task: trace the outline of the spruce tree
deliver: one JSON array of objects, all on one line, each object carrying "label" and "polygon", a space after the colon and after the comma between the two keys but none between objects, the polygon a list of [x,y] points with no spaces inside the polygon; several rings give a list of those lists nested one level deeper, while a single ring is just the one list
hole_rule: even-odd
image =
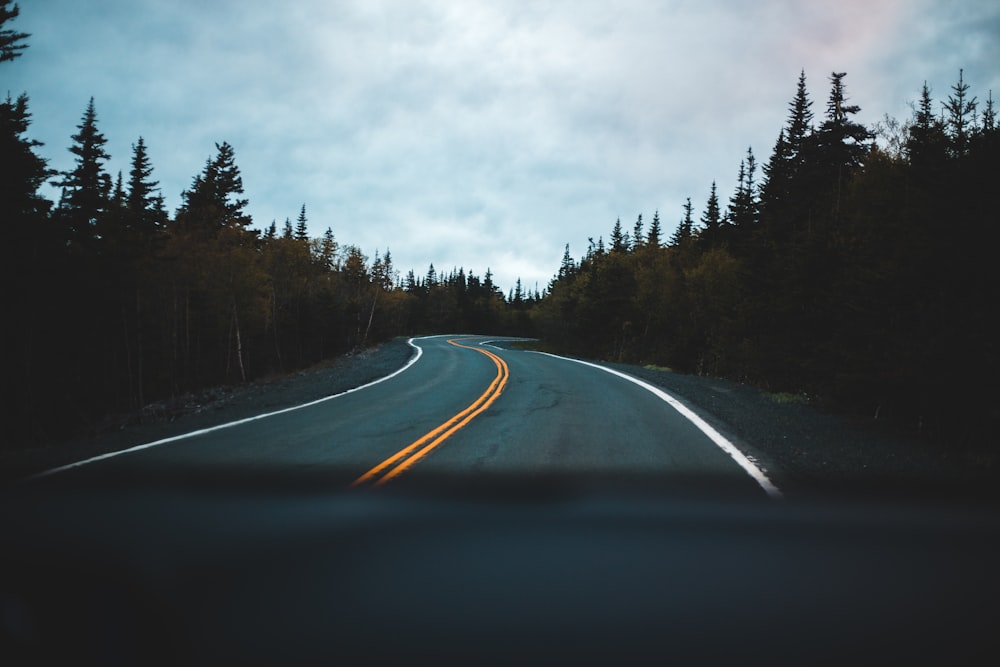
[{"label": "spruce tree", "polygon": [[933,103],[930,90],[925,80],[922,88],[920,100],[914,111],[913,120],[908,129],[908,133],[904,146],[905,153],[911,164],[922,173],[930,169],[935,170],[940,167],[945,156],[947,148],[947,139],[944,132],[944,126],[933,110]]},{"label": "spruce tree", "polygon": [[786,126],[786,138],[791,152],[790,157],[794,162],[799,158],[804,143],[812,131],[813,114],[811,110],[812,103],[807,93],[805,72],[802,70],[798,79],[796,93],[790,105],[791,114]]},{"label": "spruce tree", "polygon": [[195,179],[190,189],[182,192],[182,204],[177,213],[177,222],[190,232],[213,238],[223,229],[244,230],[253,222],[244,210],[249,201],[239,196],[244,193],[241,175],[235,161],[233,147],[226,142],[216,144],[217,154],[208,160],[204,169]]},{"label": "spruce tree", "polygon": [[642,213],[640,213],[635,224],[634,225],[632,239],[632,247],[636,250],[640,249],[644,243]]},{"label": "spruce tree", "polygon": [[952,88],[954,94],[950,95],[944,107],[947,112],[946,124],[950,141],[952,156],[961,157],[967,153],[969,145],[971,131],[975,128],[972,119],[976,113],[977,102],[976,98],[969,99],[968,94],[970,86],[964,82],[964,71],[960,69],[959,80]]},{"label": "spruce tree", "polygon": [[35,150],[43,144],[25,136],[29,128],[31,115],[28,110],[28,97],[23,94],[14,101],[8,96],[5,102],[0,103],[0,161],[4,166],[5,175],[0,180],[0,210],[5,221],[13,227],[23,224],[15,221],[31,218],[37,220],[46,215],[51,204],[37,192],[45,180],[54,174],[47,166],[47,161],[36,154]]},{"label": "spruce tree", "polygon": [[846,73],[833,72],[830,78],[831,90],[827,105],[826,118],[812,137],[809,159],[816,172],[816,182],[812,185],[818,193],[829,191],[831,198],[831,213],[835,219],[839,217],[840,206],[846,183],[857,169],[863,165],[873,135],[867,128],[851,118],[860,111],[860,106],[848,104],[843,81]]},{"label": "spruce tree", "polygon": [[126,204],[129,227],[146,235],[150,234],[165,227],[167,215],[164,206],[164,201],[157,188],[158,182],[151,179],[153,169],[143,137],[140,136],[132,147],[133,151]]},{"label": "spruce tree", "polygon": [[628,249],[627,237],[623,232],[622,226],[619,217],[614,226],[611,234],[612,252],[626,252]]},{"label": "spruce tree", "polygon": [[647,247],[656,248],[660,247],[661,241],[661,225],[657,209],[654,213],[654,215],[647,237],[646,235],[645,243]]},{"label": "spruce tree", "polygon": [[0,62],[11,61],[22,55],[22,51],[28,47],[20,42],[31,35],[25,33],[21,33],[3,26],[19,16],[19,6],[9,0],[0,0]]},{"label": "spruce tree", "polygon": [[710,195],[707,201],[705,210],[701,218],[702,227],[699,232],[699,238],[702,243],[708,245],[713,245],[720,241],[722,221],[717,192],[716,182],[713,180],[710,191]]},{"label": "spruce tree", "polygon": [[688,197],[684,206],[683,205],[684,216],[678,226],[670,240],[670,245],[677,247],[682,246],[691,239],[693,232],[693,219],[692,215],[693,209],[690,198]]},{"label": "spruce tree", "polygon": [[567,243],[564,248],[564,251],[558,272],[556,277],[560,280],[573,278],[577,268],[569,250],[569,244]]},{"label": "spruce tree", "polygon": [[100,217],[108,207],[111,187],[111,179],[104,169],[104,163],[110,158],[104,147],[107,141],[97,128],[97,119],[94,102],[91,97],[78,128],[79,132],[71,137],[74,143],[68,148],[76,157],[74,169],[63,173],[63,180],[56,184],[63,188],[63,194],[59,206],[59,217],[66,229],[70,243],[77,243],[92,238]]},{"label": "spruce tree", "polygon": [[294,236],[296,240],[302,241],[306,241],[309,239],[305,204],[302,204],[295,228]]},{"label": "spruce tree", "polygon": [[813,115],[806,85],[806,79],[804,69],[798,79],[795,96],[789,105],[789,117],[780,132],[771,156],[764,168],[764,181],[760,189],[760,206],[769,222],[781,223],[790,213],[790,209],[795,205],[797,193],[803,188],[795,181],[802,173],[809,140],[813,132]]},{"label": "spruce tree", "polygon": [[755,181],[755,175],[757,164],[753,154],[752,148],[748,148],[746,160],[741,161],[738,174],[738,183],[737,190],[731,198],[728,206],[727,217],[730,223],[741,229],[749,229],[757,222],[759,210],[759,203],[757,195],[757,185]]}]

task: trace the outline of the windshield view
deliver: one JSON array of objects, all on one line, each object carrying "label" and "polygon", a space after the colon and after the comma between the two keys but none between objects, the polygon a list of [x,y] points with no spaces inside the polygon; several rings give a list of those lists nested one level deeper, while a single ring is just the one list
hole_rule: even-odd
[{"label": "windshield view", "polygon": [[731,2],[242,2],[0,2],[0,67],[8,92],[0,107],[5,313],[0,508],[0,662],[15,664],[392,664],[411,659],[477,664],[773,662],[792,664],[993,664],[997,658],[1000,537],[996,325],[1000,283],[993,268],[1000,138],[992,89],[1000,90],[1000,10],[993,3]]}]

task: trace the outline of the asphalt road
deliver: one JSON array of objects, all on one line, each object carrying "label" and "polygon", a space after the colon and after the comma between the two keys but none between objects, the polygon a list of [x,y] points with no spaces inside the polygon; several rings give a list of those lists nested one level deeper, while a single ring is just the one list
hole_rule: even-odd
[{"label": "asphalt road", "polygon": [[202,475],[221,472],[232,475],[321,478],[327,488],[428,483],[431,477],[456,481],[479,477],[643,479],[709,480],[733,493],[780,495],[761,468],[702,422],[680,412],[661,392],[592,366],[544,354],[502,347],[503,339],[463,336],[438,336],[411,340],[416,352],[409,365],[392,376],[365,387],[306,406],[197,433],[48,472],[45,480],[92,475],[123,479],[146,475]]},{"label": "asphalt road", "polygon": [[[1000,515],[994,505],[783,498],[760,466],[667,395],[586,363],[515,349],[478,336],[418,338],[412,363],[381,381],[328,399],[51,471],[0,493],[0,654],[11,664],[271,665],[436,663],[525,665],[578,664],[995,664],[1000,653],[995,602],[1000,594]],[[497,478],[531,482],[497,492]]]}]

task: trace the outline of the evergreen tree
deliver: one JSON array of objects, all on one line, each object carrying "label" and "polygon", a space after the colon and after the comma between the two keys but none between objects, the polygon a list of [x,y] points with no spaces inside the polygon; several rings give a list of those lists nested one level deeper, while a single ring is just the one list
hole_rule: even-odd
[{"label": "evergreen tree", "polygon": [[947,141],[944,131],[944,126],[933,111],[933,103],[930,90],[925,80],[922,88],[920,101],[914,112],[914,118],[908,129],[908,135],[905,142],[904,149],[909,160],[912,165],[923,171],[925,165],[940,164],[947,149]]},{"label": "evergreen tree", "polygon": [[988,97],[984,111],[981,129],[983,134],[988,134],[994,132],[996,129],[996,113],[992,97],[992,93],[991,89],[988,93]]},{"label": "evergreen tree", "polygon": [[19,17],[19,6],[9,0],[0,0],[0,62],[11,61],[22,55],[21,51],[27,48],[27,45],[19,43],[31,35],[25,33],[21,33],[11,29],[3,27],[7,22]]},{"label": "evergreen tree", "polygon": [[975,115],[977,104],[976,98],[969,99],[968,93],[970,86],[964,82],[964,71],[960,69],[959,81],[952,87],[954,94],[949,96],[945,106],[947,113],[946,121],[952,154],[956,157],[960,157],[966,154],[968,150],[971,132],[975,125],[972,119]]},{"label": "evergreen tree", "polygon": [[320,242],[320,251],[319,256],[320,266],[327,270],[333,270],[335,266],[337,247],[331,227],[327,227]]},{"label": "evergreen tree", "polygon": [[47,178],[55,174],[47,166],[47,161],[36,154],[35,150],[43,144],[25,136],[29,128],[31,115],[28,110],[28,97],[22,94],[14,101],[8,96],[5,102],[0,103],[0,161],[4,166],[4,176],[0,178],[0,209],[3,213],[3,219],[13,228],[23,225],[31,226],[26,222],[17,223],[18,220],[34,219],[37,226],[39,220],[46,215],[51,204],[38,193]]},{"label": "evergreen tree", "polygon": [[806,85],[806,74],[802,71],[798,80],[795,96],[789,105],[790,113],[785,125],[780,132],[770,159],[764,167],[764,181],[760,189],[760,206],[772,223],[780,223],[795,204],[796,192],[802,188],[794,183],[803,170],[804,157],[803,153],[812,134],[813,115]]},{"label": "evergreen tree", "polygon": [[679,247],[684,245],[692,238],[693,232],[693,220],[692,215],[693,209],[690,198],[688,197],[684,206],[683,205],[684,216],[675,231],[670,241],[670,246]]},{"label": "evergreen tree", "polygon": [[69,149],[76,157],[74,169],[64,172],[62,181],[58,183],[64,190],[59,206],[59,216],[66,229],[70,242],[80,242],[92,238],[100,217],[108,207],[111,187],[111,179],[104,169],[104,162],[110,158],[104,149],[106,138],[98,131],[94,99],[90,98],[77,134],[71,137],[74,143]]},{"label": "evergreen tree", "polygon": [[661,243],[661,225],[657,209],[654,213],[649,232],[646,238],[645,243],[647,247],[655,248],[659,248]]},{"label": "evergreen tree", "polygon": [[749,229],[757,222],[759,211],[759,201],[757,197],[757,185],[755,181],[756,163],[753,153],[752,148],[748,148],[746,160],[740,162],[737,190],[731,198],[728,206],[727,217],[730,223],[738,228]]},{"label": "evergreen tree", "polygon": [[813,114],[811,110],[812,103],[807,93],[805,72],[802,70],[798,79],[796,93],[790,105],[791,114],[786,126],[786,138],[790,151],[790,159],[794,162],[800,158],[805,141],[812,132]]},{"label": "evergreen tree", "polygon": [[636,250],[640,249],[644,243],[642,213],[640,213],[635,224],[634,225],[632,237],[632,247]]},{"label": "evergreen tree", "polygon": [[213,238],[223,229],[245,229],[253,222],[244,209],[249,201],[240,197],[244,192],[241,175],[235,161],[234,151],[229,143],[216,144],[217,155],[207,160],[205,168],[195,179],[190,189],[182,192],[182,204],[176,216],[178,223],[191,232]]},{"label": "evergreen tree", "polygon": [[814,134],[811,149],[814,153],[810,157],[814,162],[818,177],[817,188],[830,190],[832,195],[832,213],[834,218],[838,217],[845,184],[855,170],[862,166],[869,149],[872,134],[866,127],[853,120],[852,116],[860,112],[860,107],[848,104],[843,81],[846,73],[833,72],[830,77],[831,89],[825,120]]},{"label": "evergreen tree", "polygon": [[571,279],[575,274],[577,268],[573,259],[570,254],[568,243],[564,246],[564,251],[557,275],[557,280],[564,280]]},{"label": "evergreen tree", "polygon": [[628,248],[627,238],[623,231],[620,218],[618,218],[613,228],[611,235],[611,251],[620,253],[627,252]]},{"label": "evergreen tree", "polygon": [[153,168],[142,136],[132,147],[133,151],[126,202],[128,227],[147,236],[165,228],[167,216],[163,198],[158,189],[158,182],[151,179]]},{"label": "evergreen tree", "polygon": [[305,204],[303,204],[296,222],[294,237],[300,241],[307,241],[309,237],[308,234],[308,230]]},{"label": "evergreen tree", "polygon": [[700,220],[702,227],[698,232],[699,240],[704,244],[713,245],[720,241],[722,221],[717,192],[716,182],[712,181],[709,197],[706,204],[706,208]]}]

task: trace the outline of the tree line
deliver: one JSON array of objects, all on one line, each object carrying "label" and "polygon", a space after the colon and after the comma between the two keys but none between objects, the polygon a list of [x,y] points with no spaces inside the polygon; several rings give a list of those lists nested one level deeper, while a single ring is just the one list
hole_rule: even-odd
[{"label": "tree line", "polygon": [[608,242],[590,240],[586,255],[576,261],[567,253],[533,315],[541,337],[567,352],[610,360],[664,365],[685,372],[727,377],[778,391],[800,392],[829,405],[879,416],[893,415],[931,435],[955,441],[981,437],[1000,415],[995,391],[987,388],[1000,369],[994,314],[1000,297],[995,258],[1000,222],[996,200],[1000,179],[1000,142],[991,92],[981,104],[960,72],[946,99],[936,105],[925,82],[910,119],[902,123],[889,117],[869,129],[853,119],[860,107],[848,102],[844,72],[830,75],[830,94],[819,119],[814,114],[803,71],[769,159],[761,166],[750,148],[739,165],[736,191],[721,202],[714,182],[698,220],[689,197],[674,235],[663,239],[658,212],[646,232],[641,214],[630,233],[616,221]]},{"label": "tree line", "polygon": [[[7,297],[2,346],[5,363],[3,441],[12,447],[46,443],[93,431],[107,414],[136,411],[150,403],[214,385],[239,383],[296,369],[397,336],[435,331],[516,332],[526,325],[528,309],[540,298],[517,289],[505,297],[488,271],[481,277],[460,267],[439,276],[432,264],[425,276],[400,276],[388,248],[371,258],[355,245],[339,243],[329,226],[320,238],[311,238],[305,204],[294,219],[260,229],[254,228],[233,146],[221,141],[181,197],[181,205],[172,215],[166,210],[148,146],[141,136],[133,143],[129,172],[112,177],[106,168],[109,157],[93,98],[87,105],[69,147],[74,163],[66,172],[52,171],[29,132],[31,119],[28,96],[8,97],[0,105],[0,153],[4,167],[0,183],[0,206],[6,231],[2,259]],[[12,61],[22,54],[28,35],[4,28],[0,33],[0,62]],[[18,16],[18,5],[0,0],[0,28]],[[55,203],[40,193],[45,183],[53,183],[61,194]]]}]

